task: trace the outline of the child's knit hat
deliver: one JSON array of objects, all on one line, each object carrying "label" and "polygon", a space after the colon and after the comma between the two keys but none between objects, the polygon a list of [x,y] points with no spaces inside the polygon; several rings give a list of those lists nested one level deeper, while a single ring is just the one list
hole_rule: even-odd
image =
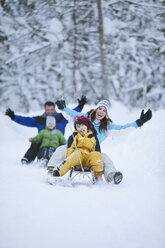
[{"label": "child's knit hat", "polygon": [[96,109],[100,107],[101,106],[105,107],[107,111],[107,114],[110,108],[110,104],[109,101],[105,100],[103,100],[99,102],[98,103],[95,108]]},{"label": "child's knit hat", "polygon": [[83,124],[87,126],[87,128],[91,130],[92,131],[94,131],[94,128],[92,124],[86,117],[82,116],[77,116],[75,120],[74,121],[74,126],[76,130],[76,124]]},{"label": "child's knit hat", "polygon": [[50,125],[49,124],[49,123],[53,123],[55,127],[56,123],[56,121],[54,117],[52,116],[47,116],[46,121],[46,126]]}]

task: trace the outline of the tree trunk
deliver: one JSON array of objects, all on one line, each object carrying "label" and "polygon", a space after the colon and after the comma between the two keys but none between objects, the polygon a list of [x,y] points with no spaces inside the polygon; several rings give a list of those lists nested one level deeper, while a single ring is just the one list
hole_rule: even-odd
[{"label": "tree trunk", "polygon": [[73,40],[74,38],[73,49],[73,91],[72,96],[74,100],[76,93],[77,89],[76,78],[77,62],[77,34],[78,36],[77,32],[77,28],[76,15],[76,4],[77,0],[74,0],[73,18],[74,31],[74,35]]},{"label": "tree trunk", "polygon": [[[62,98],[65,99],[65,66],[64,51],[64,40],[62,39],[60,48],[61,50],[61,67],[60,65],[61,71],[61,84]],[[60,19],[61,22],[63,27],[63,32],[61,33],[65,33],[63,19],[64,14],[63,12],[63,8],[61,8],[61,12]]]},{"label": "tree trunk", "polygon": [[104,40],[103,23],[102,11],[101,4],[101,0],[97,0],[98,11],[99,27],[99,32],[100,48],[101,61],[102,69],[102,76],[104,89],[103,94],[105,99],[109,100],[108,83],[107,67],[106,62],[106,56]]}]

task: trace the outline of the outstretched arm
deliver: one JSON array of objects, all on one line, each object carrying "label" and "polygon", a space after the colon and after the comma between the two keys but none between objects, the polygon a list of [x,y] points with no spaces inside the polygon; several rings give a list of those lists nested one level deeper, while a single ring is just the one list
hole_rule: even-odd
[{"label": "outstretched arm", "polygon": [[76,116],[82,116],[82,115],[86,117],[87,117],[87,114],[79,112],[78,112],[67,107],[66,108],[66,104],[64,100],[58,100],[57,102],[56,100],[57,107],[61,110],[63,111],[71,117],[74,118],[76,118]]},{"label": "outstretched arm", "polygon": [[[86,96],[83,96],[79,99],[77,99],[79,104],[78,105],[78,106],[73,109],[73,110],[77,112],[81,112],[82,110],[82,109],[87,102],[87,100]],[[65,100],[57,100],[55,103],[60,110],[62,110],[66,107]]]},{"label": "outstretched arm", "polygon": [[87,99],[86,96],[82,95],[84,96],[81,96],[80,100],[79,98],[77,99],[78,103],[79,103],[77,107],[73,109],[79,112],[81,112],[81,111],[86,103],[87,103]]},{"label": "outstretched arm", "polygon": [[12,120],[19,124],[30,127],[36,127],[36,122],[34,117],[25,117],[17,115],[15,115],[14,111],[9,108],[7,109],[5,114],[9,116]]},{"label": "outstretched arm", "polygon": [[139,119],[131,123],[125,124],[126,125],[121,125],[109,124],[108,127],[109,130],[121,130],[133,128],[137,128],[142,126],[145,122],[149,121],[152,117],[152,111],[149,109],[144,115],[144,110],[142,110],[141,114]]},{"label": "outstretched arm", "polygon": [[149,108],[148,110],[145,114],[143,109],[140,116],[140,117],[136,122],[139,128],[140,127],[146,122],[149,121],[152,117],[152,112]]},{"label": "outstretched arm", "polygon": [[5,115],[9,116],[11,119],[12,120],[14,120],[15,116],[15,115],[14,111],[9,108],[8,108],[5,113]]}]

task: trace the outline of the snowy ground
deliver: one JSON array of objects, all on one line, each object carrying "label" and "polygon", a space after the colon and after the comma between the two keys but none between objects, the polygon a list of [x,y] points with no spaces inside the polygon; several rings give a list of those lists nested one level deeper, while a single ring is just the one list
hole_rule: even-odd
[{"label": "snowy ground", "polygon": [[[14,123],[6,116],[1,113],[0,118],[1,127],[0,132],[1,141],[0,150],[0,248],[43,248],[50,247],[62,248],[66,247],[71,248],[89,248],[93,247],[112,248],[165,248],[165,238],[164,234],[165,226],[165,193],[164,195],[165,181],[165,110],[161,110],[153,113],[153,117],[151,121],[147,123],[142,127],[128,134],[107,139],[102,145],[102,150],[110,156],[118,169],[123,172],[124,177],[123,182],[119,185],[109,185],[105,184],[98,186],[86,184],[81,179],[81,184],[77,184],[73,187],[51,186],[46,183],[46,169],[38,167],[36,163],[30,166],[22,166],[20,160],[23,155],[30,145],[28,138],[33,136],[37,133],[36,129],[25,127]],[[116,124],[123,124],[136,120],[139,116],[141,110],[137,109],[130,111],[118,103],[114,102],[112,104],[111,117]],[[71,133],[67,125],[66,137]],[[85,111],[90,109],[92,106],[86,106]],[[35,115],[40,113],[29,113],[30,116]]]}]

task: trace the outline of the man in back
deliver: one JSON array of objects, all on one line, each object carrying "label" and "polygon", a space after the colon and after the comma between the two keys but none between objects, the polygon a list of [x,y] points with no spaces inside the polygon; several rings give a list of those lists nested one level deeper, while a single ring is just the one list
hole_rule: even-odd
[{"label": "man in back", "polygon": [[[5,114],[9,116],[11,119],[12,120],[19,124],[30,127],[35,127],[38,129],[38,133],[39,132],[46,127],[46,117],[49,116],[54,116],[56,120],[56,128],[58,128],[64,135],[65,131],[65,128],[68,122],[61,113],[56,112],[55,105],[55,103],[50,101],[49,101],[44,104],[45,111],[41,116],[25,117],[26,116],[15,115],[14,111],[9,108],[7,109]],[[36,157],[40,147],[41,143],[32,143],[30,147],[25,154],[21,161],[22,164],[28,164],[35,160]],[[78,105],[74,110],[81,112],[82,109],[87,102],[87,100],[85,96],[82,96],[78,101],[79,104]]]}]

